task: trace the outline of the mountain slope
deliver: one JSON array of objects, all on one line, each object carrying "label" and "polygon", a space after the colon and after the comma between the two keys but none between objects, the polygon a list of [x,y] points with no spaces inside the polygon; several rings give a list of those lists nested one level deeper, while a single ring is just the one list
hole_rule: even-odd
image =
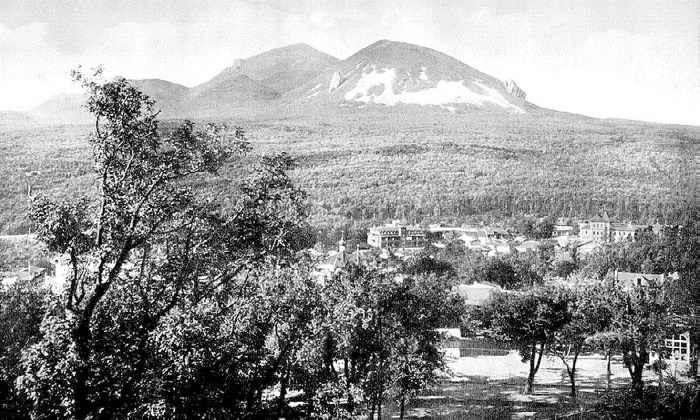
[{"label": "mountain slope", "polygon": [[246,76],[252,80],[259,82],[280,93],[285,93],[305,83],[316,76],[325,69],[338,63],[339,60],[306,44],[297,44],[284,47],[276,48],[249,58],[235,60],[232,66],[226,69],[211,80],[197,87],[197,89],[204,89],[211,85],[219,84],[223,80],[234,79],[240,76]]},{"label": "mountain slope", "polygon": [[[67,94],[63,93],[55,96],[27,112],[26,115],[33,120],[43,124],[80,124],[93,122],[94,118],[85,107],[88,96],[84,94]],[[134,86],[155,101],[155,109],[161,111],[160,118],[164,119],[177,117],[180,103],[189,89],[185,86],[158,79],[142,79],[140,80],[127,80]]]},{"label": "mountain slope", "polygon": [[63,93],[55,96],[44,102],[27,112],[28,117],[42,124],[78,124],[89,123],[94,120],[91,115],[84,106],[87,100],[87,94],[71,94]]},{"label": "mountain slope", "polygon": [[174,118],[179,116],[179,112],[180,104],[190,89],[185,86],[160,79],[142,79],[140,80],[128,80],[132,85],[150,97],[155,103],[155,109],[160,111],[160,118]]},{"label": "mountain slope", "polygon": [[321,101],[342,102],[346,104],[380,104],[392,106],[398,104],[436,105],[454,109],[458,107],[506,110],[518,113],[526,112],[532,106],[524,100],[525,94],[514,82],[504,83],[447,55],[431,49],[411,44],[382,40],[363,49],[294,91],[287,97],[294,101]]},{"label": "mountain slope", "polygon": [[215,81],[207,82],[206,86],[201,85],[189,90],[181,103],[180,112],[184,117],[230,115],[231,109],[254,102],[275,100],[280,96],[279,92],[244,75],[237,75],[232,77],[221,78]]}]

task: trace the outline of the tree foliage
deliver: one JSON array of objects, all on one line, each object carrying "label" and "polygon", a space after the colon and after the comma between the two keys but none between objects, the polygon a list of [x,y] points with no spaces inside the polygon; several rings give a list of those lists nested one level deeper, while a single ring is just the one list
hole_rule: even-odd
[{"label": "tree foliage", "polygon": [[492,329],[502,337],[511,341],[518,347],[523,362],[529,362],[529,371],[525,391],[529,395],[533,392],[535,377],[547,348],[553,344],[557,332],[571,320],[571,315],[568,308],[570,302],[567,292],[561,289],[546,287],[538,287],[518,292],[509,292],[496,294],[485,308],[486,316],[490,321]]},{"label": "tree foliage", "polygon": [[[240,346],[258,349],[254,342],[233,340],[226,348],[219,326],[239,298],[252,302],[257,290],[249,290],[252,279],[261,279],[262,267],[281,266],[294,253],[295,237],[304,222],[303,193],[294,187],[285,173],[293,164],[287,155],[261,157],[248,178],[240,181],[234,207],[223,210],[218,203],[199,197],[191,182],[206,174],[215,174],[228,160],[239,159],[250,150],[240,129],[231,135],[212,124],[199,131],[189,121],[166,135],[159,129],[152,101],[121,78],[104,84],[75,73],[89,94],[88,108],[96,116],[95,133],[91,138],[98,186],[97,200],[84,199],[56,201],[38,197],[32,213],[41,239],[51,252],[65,254],[70,264],[61,303],[42,322],[42,339],[24,353],[20,388],[33,403],[33,418],[116,418],[134,415],[143,417],[190,418],[199,412],[216,419],[232,409],[221,389],[215,388],[227,379],[205,385],[219,363],[227,363],[239,356]],[[264,340],[271,322],[260,324],[249,305],[241,315],[246,339]],[[260,400],[259,390],[252,397]]]}]

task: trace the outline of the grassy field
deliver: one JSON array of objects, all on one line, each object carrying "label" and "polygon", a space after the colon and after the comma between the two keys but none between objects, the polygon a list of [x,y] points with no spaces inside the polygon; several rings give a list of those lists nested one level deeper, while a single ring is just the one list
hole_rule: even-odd
[{"label": "grassy field", "polygon": [[[555,358],[544,358],[537,376],[534,395],[522,395],[527,375],[527,364],[521,362],[517,352],[513,351],[505,356],[462,357],[448,362],[450,374],[436,386],[415,399],[406,413],[406,418],[447,419],[453,420],[490,419],[516,419],[520,418],[541,419],[563,418],[564,415],[592,409],[607,386],[606,363],[603,357],[596,355],[584,356],[579,361],[577,379],[580,393],[576,399],[570,397],[569,379],[560,360]],[[611,387],[622,388],[629,385],[629,375],[620,360],[614,360],[612,367]],[[398,417],[396,407],[390,406],[391,418]],[[652,374],[646,374],[646,381],[652,381],[657,378]],[[572,416],[573,419],[586,418],[585,414]]]},{"label": "grassy field", "polygon": [[[402,106],[331,109],[311,114],[286,109],[247,115],[223,123],[244,127],[256,154],[286,151],[298,159],[298,167],[292,174],[299,187],[308,190],[312,225],[330,231],[357,226],[362,227],[397,217],[419,222],[444,221],[462,222],[476,215],[500,217],[524,213],[585,216],[604,210],[622,219],[650,219],[667,217],[681,201],[697,198],[694,158],[700,147],[700,128],[602,120],[548,113],[537,116],[482,113],[451,113],[441,109]],[[87,139],[91,126],[71,126],[0,130],[0,233],[24,233],[29,228],[23,218],[28,205],[27,189],[30,184],[34,193],[69,196],[89,192],[92,186],[90,155]],[[233,195],[238,172],[233,169],[222,174],[222,178],[209,180],[211,195]]]}]

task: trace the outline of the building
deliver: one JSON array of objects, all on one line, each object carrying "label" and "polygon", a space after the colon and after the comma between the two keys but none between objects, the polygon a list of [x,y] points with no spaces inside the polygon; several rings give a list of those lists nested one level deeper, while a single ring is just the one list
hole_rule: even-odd
[{"label": "building", "polygon": [[609,217],[606,212],[601,216],[599,215],[585,221],[579,222],[579,238],[583,241],[594,241],[599,243],[624,241],[629,240],[634,240],[637,231],[648,228],[648,225],[640,225],[629,223],[621,223]]},{"label": "building", "polygon": [[572,220],[573,219],[561,217],[556,220],[553,227],[553,231],[552,235],[555,237],[564,237],[573,236],[575,233],[575,226]]},{"label": "building", "polygon": [[348,252],[346,248],[346,242],[343,235],[338,243],[338,251],[329,253],[325,260],[320,263],[317,267],[318,271],[316,273],[322,281],[338,272],[348,269],[350,265],[361,265],[362,256],[359,245],[357,243],[355,252]]},{"label": "building", "polygon": [[375,248],[390,249],[403,249],[422,248],[429,245],[426,235],[426,231],[419,226],[407,226],[396,223],[378,227],[373,227],[369,229],[367,240],[368,245]]},{"label": "building", "polygon": [[611,240],[617,242],[621,241],[634,240],[637,231],[645,229],[649,226],[645,225],[636,225],[631,223],[626,224],[622,223],[615,223],[611,224]]},{"label": "building", "polygon": [[610,238],[610,233],[612,221],[605,212],[602,216],[597,215],[591,219],[579,222],[579,235],[581,240],[585,241],[608,242]]},{"label": "building", "polygon": [[615,279],[618,285],[625,289],[630,289],[636,287],[642,287],[649,286],[650,283],[659,283],[664,281],[665,277],[663,274],[650,274],[626,272],[621,272],[615,271]]},{"label": "building", "polygon": [[482,283],[465,284],[461,284],[454,286],[454,290],[459,296],[463,298],[466,304],[472,306],[483,306],[488,302],[495,293],[502,291],[502,288],[497,284],[486,282],[480,282]]},{"label": "building", "polygon": [[535,252],[538,250],[541,245],[542,244],[538,241],[534,240],[528,240],[524,241],[519,244],[515,245],[515,249],[520,253]]}]

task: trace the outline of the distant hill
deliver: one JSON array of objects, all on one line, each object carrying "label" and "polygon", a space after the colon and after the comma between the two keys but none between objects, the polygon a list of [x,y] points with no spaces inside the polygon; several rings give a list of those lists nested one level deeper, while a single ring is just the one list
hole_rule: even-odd
[{"label": "distant hill", "polygon": [[234,108],[258,101],[269,101],[277,99],[280,95],[277,91],[244,75],[238,75],[231,77],[223,77],[191,89],[180,104],[181,117],[232,115]]},{"label": "distant hill", "polygon": [[94,119],[84,106],[88,96],[84,94],[68,94],[64,93],[54,96],[26,113],[32,119],[42,124],[77,124],[90,123]]},{"label": "distant hill", "polygon": [[331,66],[335,65],[340,61],[336,58],[317,50],[306,44],[296,44],[280,48],[276,48],[249,58],[235,60],[232,66],[226,69],[209,81],[196,88],[203,89],[211,85],[219,84],[222,80],[234,79],[240,76],[245,76],[266,86],[280,93],[285,93],[300,86]]},{"label": "distant hill", "polygon": [[[232,65],[210,80],[192,88],[160,79],[128,80],[135,86],[155,100],[162,119],[233,116],[243,108],[279,100],[282,94],[291,91],[315,77],[322,71],[338,63],[338,59],[317,50],[307,44],[296,44],[271,50],[246,59],[236,59]],[[59,94],[24,114],[26,118],[45,124],[78,124],[91,122],[92,118],[82,106],[85,102],[87,96],[79,94]],[[7,121],[19,121],[16,117],[10,120],[8,116]]]},{"label": "distant hill", "polygon": [[5,127],[32,127],[38,125],[37,122],[30,118],[26,113],[10,111],[0,111],[0,128]]},{"label": "distant hill", "polygon": [[142,79],[140,80],[128,80],[131,84],[146,94],[155,101],[155,109],[161,111],[160,118],[168,119],[177,117],[180,115],[179,111],[180,105],[183,99],[187,94],[189,87],[159,79]]},{"label": "distant hill", "polygon": [[318,101],[343,102],[347,105],[379,104],[391,106],[399,104],[431,105],[444,107],[453,110],[465,108],[494,109],[522,113],[535,107],[525,101],[525,93],[512,82],[505,83],[491,76],[481,72],[447,55],[431,49],[412,44],[382,40],[364,48],[294,91],[288,97],[293,101],[309,102]]}]

